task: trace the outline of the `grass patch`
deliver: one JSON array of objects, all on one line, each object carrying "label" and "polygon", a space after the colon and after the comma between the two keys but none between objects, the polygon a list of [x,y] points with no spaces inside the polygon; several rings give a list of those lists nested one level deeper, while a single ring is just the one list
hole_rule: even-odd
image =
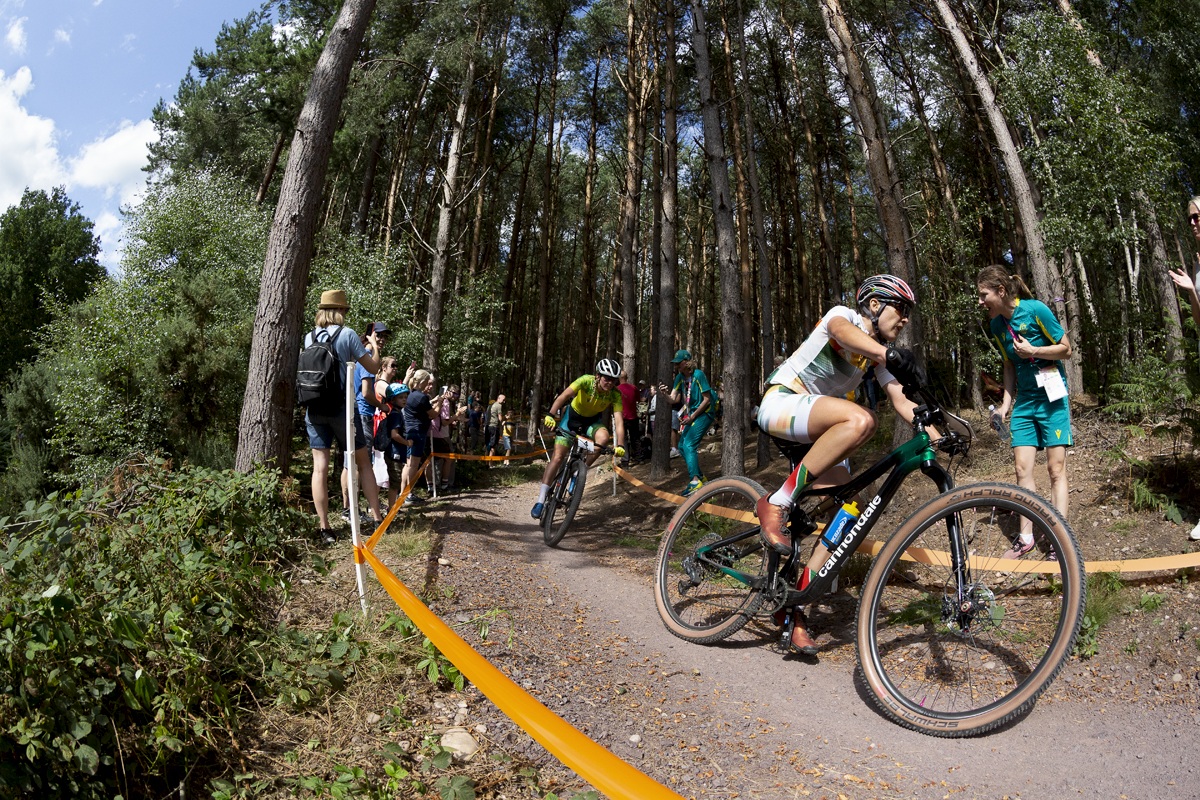
[{"label": "grass patch", "polygon": [[659,534],[649,537],[630,535],[621,536],[615,540],[616,545],[622,547],[627,547],[651,551],[657,550],[659,543]]},{"label": "grass patch", "polygon": [[1082,626],[1075,647],[1075,654],[1083,658],[1089,658],[1099,653],[1099,636],[1101,631],[1122,608],[1125,587],[1118,573],[1106,572],[1098,572],[1088,577],[1087,600]]},{"label": "grass patch", "polygon": [[513,488],[532,481],[540,481],[545,468],[544,464],[536,463],[519,466],[502,467],[484,472],[479,482],[482,487],[496,487]]},{"label": "grass patch", "polygon": [[432,544],[433,536],[432,527],[428,520],[421,516],[406,518],[402,521],[395,521],[384,535],[387,541],[388,549],[400,558],[410,558],[429,553]]},{"label": "grass patch", "polygon": [[1114,522],[1110,527],[1111,530],[1124,534],[1129,532],[1137,527],[1137,521],[1125,519]]}]

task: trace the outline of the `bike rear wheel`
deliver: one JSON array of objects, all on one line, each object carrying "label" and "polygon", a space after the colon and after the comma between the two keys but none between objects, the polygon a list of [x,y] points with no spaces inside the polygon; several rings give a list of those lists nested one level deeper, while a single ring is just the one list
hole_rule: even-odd
[{"label": "bike rear wheel", "polygon": [[[886,715],[903,726],[938,736],[959,737],[985,732],[1028,712],[1056,675],[1072,651],[1082,620],[1087,593],[1083,562],[1073,531],[1054,507],[1027,490],[1005,483],[967,485],[938,496],[913,514],[884,545],[865,581],[859,608],[857,641],[860,669],[875,701]],[[1035,548],[1016,560],[1004,558],[1023,527],[1033,532]],[[948,552],[953,538],[970,557],[961,579],[955,572]]]},{"label": "bike rear wheel", "polygon": [[564,470],[561,487],[557,485],[546,507],[543,518],[543,534],[545,544],[554,548],[564,536],[580,504],[585,486],[588,468],[584,459],[569,461]]},{"label": "bike rear wheel", "polygon": [[[767,578],[769,558],[759,539],[759,525],[755,512],[756,501],[766,493],[760,484],[745,478],[726,478],[706,484],[691,496],[672,518],[662,538],[657,556],[655,594],[657,608],[668,630],[679,638],[698,643],[709,643],[721,640],[740,630],[764,602],[764,593],[749,585],[747,579],[761,582]],[[728,542],[720,548],[698,555],[697,549],[723,541]]]}]

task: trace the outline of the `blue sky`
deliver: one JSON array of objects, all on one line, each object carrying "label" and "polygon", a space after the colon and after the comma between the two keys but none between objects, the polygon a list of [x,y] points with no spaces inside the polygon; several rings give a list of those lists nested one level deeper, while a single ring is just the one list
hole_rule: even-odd
[{"label": "blue sky", "polygon": [[136,203],[145,180],[147,145],[156,138],[149,115],[160,98],[171,101],[197,47],[210,51],[223,22],[239,19],[260,6],[251,0],[0,0],[0,211],[18,202],[25,187],[46,190],[64,184],[69,196],[94,223],[102,241],[104,263],[111,269],[117,267],[122,205]]}]

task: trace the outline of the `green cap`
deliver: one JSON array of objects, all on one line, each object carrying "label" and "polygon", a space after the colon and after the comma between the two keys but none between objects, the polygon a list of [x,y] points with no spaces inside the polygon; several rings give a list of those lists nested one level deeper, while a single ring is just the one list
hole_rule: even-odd
[{"label": "green cap", "polygon": [[672,363],[679,363],[685,360],[690,360],[692,357],[689,351],[680,348],[675,354],[674,358],[672,359]]}]

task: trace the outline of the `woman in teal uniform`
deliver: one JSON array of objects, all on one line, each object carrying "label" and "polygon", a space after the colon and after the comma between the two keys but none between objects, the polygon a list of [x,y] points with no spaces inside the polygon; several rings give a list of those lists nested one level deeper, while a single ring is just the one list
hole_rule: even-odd
[{"label": "woman in teal uniform", "polygon": [[[1071,356],[1071,347],[1065,331],[1051,310],[1035,298],[1019,276],[1008,274],[1004,266],[992,265],[981,270],[977,278],[980,305],[986,309],[990,318],[990,333],[1004,355],[1003,401],[993,415],[1001,420],[1012,410],[1010,425],[1017,483],[1032,491],[1037,491],[1033,473],[1037,450],[1046,449],[1052,502],[1065,519],[1068,512],[1068,483],[1065,469],[1066,449],[1073,444],[1064,369],[1061,362]],[[1019,538],[1004,558],[1020,558],[1034,549],[1032,531],[1022,528]]]}]

